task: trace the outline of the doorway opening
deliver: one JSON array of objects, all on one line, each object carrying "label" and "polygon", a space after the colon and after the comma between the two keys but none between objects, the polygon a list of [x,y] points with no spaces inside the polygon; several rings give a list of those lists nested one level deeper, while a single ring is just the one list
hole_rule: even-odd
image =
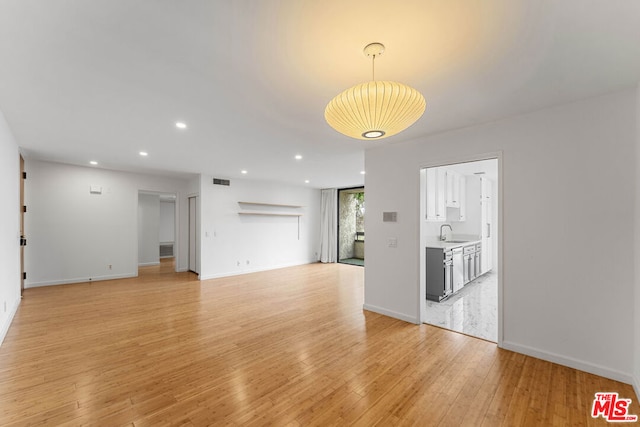
[{"label": "doorway opening", "polygon": [[499,175],[498,158],[474,161],[425,168],[420,171],[420,240],[421,252],[420,275],[426,298],[421,305],[423,322],[429,324],[494,342],[499,342],[499,263],[498,251]]},{"label": "doorway opening", "polygon": [[176,218],[176,195],[172,193],[167,193],[139,191],[138,198],[138,274],[160,274],[176,272],[177,241]]},{"label": "doorway opening", "polygon": [[188,199],[189,213],[188,230],[189,228],[188,257],[188,270],[199,275],[200,267],[198,254],[199,246],[199,242],[198,238],[199,234],[198,211],[198,196],[190,196]]},{"label": "doorway opening", "polygon": [[338,190],[338,262],[348,264],[360,266],[364,266],[365,260],[364,246],[365,234],[364,226],[365,210],[365,191],[364,187],[358,187]]}]

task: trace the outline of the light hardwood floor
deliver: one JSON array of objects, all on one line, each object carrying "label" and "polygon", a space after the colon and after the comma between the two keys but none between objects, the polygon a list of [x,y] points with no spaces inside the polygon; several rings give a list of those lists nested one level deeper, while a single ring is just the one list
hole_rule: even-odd
[{"label": "light hardwood floor", "polygon": [[0,352],[0,425],[70,425],[87,424],[112,426],[203,425],[384,425],[509,425],[606,425],[590,417],[591,404],[596,391],[616,391],[634,401],[630,413],[640,414],[637,400],[630,386],[497,348],[494,344],[427,325],[414,325],[363,310],[363,268],[346,265],[310,265],[200,282],[190,273],[172,273],[164,266],[143,269],[139,278],[25,290],[24,298]]}]

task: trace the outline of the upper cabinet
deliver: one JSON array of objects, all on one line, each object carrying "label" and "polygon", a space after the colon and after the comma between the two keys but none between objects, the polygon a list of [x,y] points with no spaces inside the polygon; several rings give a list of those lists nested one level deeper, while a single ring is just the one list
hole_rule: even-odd
[{"label": "upper cabinet", "polygon": [[461,199],[460,194],[460,180],[461,176],[459,173],[452,171],[446,171],[446,207],[459,208]]},{"label": "upper cabinet", "polygon": [[457,221],[466,221],[466,202],[467,198],[466,191],[466,177],[463,175],[459,175],[459,197],[458,195],[459,202],[459,212],[458,217],[453,220]]},{"label": "upper cabinet", "polygon": [[441,168],[428,168],[426,171],[426,220],[431,221],[442,222],[446,221],[446,176],[445,171]]},{"label": "upper cabinet", "polygon": [[[438,167],[436,168],[427,168],[426,173],[426,220],[435,222],[454,221],[466,221],[466,177],[460,173],[450,170],[445,167]],[[447,213],[447,208],[455,208],[450,210]]]},{"label": "upper cabinet", "polygon": [[493,204],[491,199],[492,197],[492,181],[482,176],[481,181],[481,229],[482,245],[481,268],[482,274],[492,269],[493,263],[492,257],[493,253],[493,232]]}]

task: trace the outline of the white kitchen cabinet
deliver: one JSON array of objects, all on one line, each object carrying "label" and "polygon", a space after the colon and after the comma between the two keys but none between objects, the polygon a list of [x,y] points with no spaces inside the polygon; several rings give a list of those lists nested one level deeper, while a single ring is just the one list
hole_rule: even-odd
[{"label": "white kitchen cabinet", "polygon": [[458,221],[466,221],[466,176],[460,176],[459,183],[459,204],[460,202],[459,211],[459,216]]},{"label": "white kitchen cabinet", "polygon": [[446,176],[444,170],[441,168],[428,168],[426,171],[426,221],[442,222],[446,221]]},{"label": "white kitchen cabinet", "polygon": [[447,212],[447,217],[449,221],[453,221],[460,222],[466,221],[466,177],[460,174],[457,181],[458,183],[458,190],[457,188],[458,196],[458,209],[452,209]]},{"label": "white kitchen cabinet", "polygon": [[455,208],[460,208],[460,180],[461,176],[459,173],[452,171],[446,171],[446,207]]},{"label": "white kitchen cabinet", "polygon": [[447,211],[447,219],[450,221],[461,222],[466,221],[467,217],[466,210],[466,177],[456,172],[446,171],[446,181],[447,185],[446,192],[446,199],[445,204],[447,208],[454,208]]},{"label": "white kitchen cabinet", "polygon": [[493,216],[492,207],[492,182],[488,179],[482,176],[481,181],[481,229],[482,245],[481,268],[482,275],[492,269],[493,261],[492,259],[494,235],[492,220]]}]

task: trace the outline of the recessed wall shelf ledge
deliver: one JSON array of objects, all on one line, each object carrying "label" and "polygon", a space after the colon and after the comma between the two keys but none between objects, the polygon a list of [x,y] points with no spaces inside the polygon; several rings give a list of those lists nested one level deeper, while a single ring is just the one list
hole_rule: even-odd
[{"label": "recessed wall shelf ledge", "polygon": [[238,201],[238,204],[243,205],[267,206],[272,207],[293,208],[301,208],[304,206],[298,205],[280,204],[268,203],[260,202],[256,202]]},{"label": "recessed wall shelf ledge", "polygon": [[288,213],[268,212],[248,211],[244,211],[242,212],[238,212],[239,215],[251,215],[272,216],[287,216],[298,217],[302,216],[302,213]]},{"label": "recessed wall shelf ledge", "polygon": [[[302,208],[304,206],[297,205],[283,204],[256,202],[238,201],[238,204],[242,207],[246,206],[248,209],[237,212],[239,215],[248,216],[260,216],[283,217],[297,217],[298,233],[298,241],[300,238],[300,218],[303,213],[294,211],[284,212],[278,210],[286,210],[290,209],[294,210]],[[257,208],[261,208],[266,210],[252,210]],[[268,208],[277,208],[273,210]],[[249,208],[250,206],[254,208]]]}]

